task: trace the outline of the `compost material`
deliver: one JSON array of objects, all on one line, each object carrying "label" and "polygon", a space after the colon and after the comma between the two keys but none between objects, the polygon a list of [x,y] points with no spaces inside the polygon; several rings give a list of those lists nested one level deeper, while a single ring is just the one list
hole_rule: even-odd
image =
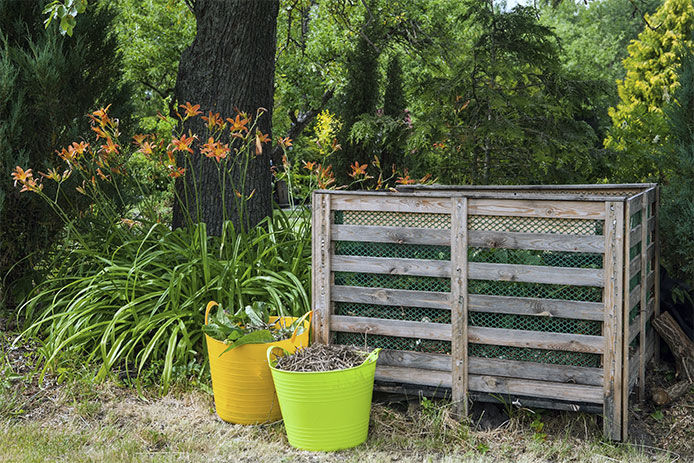
[{"label": "compost material", "polygon": [[284,356],[279,358],[275,367],[280,370],[302,372],[318,372],[340,370],[355,367],[361,365],[368,354],[353,346],[345,345],[329,345],[315,344],[312,346],[298,350],[292,355]]}]

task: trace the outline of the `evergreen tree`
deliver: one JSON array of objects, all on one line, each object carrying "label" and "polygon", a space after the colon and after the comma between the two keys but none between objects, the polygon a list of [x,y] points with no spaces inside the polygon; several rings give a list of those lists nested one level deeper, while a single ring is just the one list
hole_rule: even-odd
[{"label": "evergreen tree", "polygon": [[662,147],[661,163],[674,173],[663,188],[661,198],[661,233],[663,249],[663,262],[673,277],[687,282],[690,286],[694,286],[694,55],[690,50],[683,55],[679,78],[681,85],[675,92],[675,100],[665,110],[670,136],[670,143]]},{"label": "evergreen tree", "polygon": [[43,201],[35,195],[20,194],[11,182],[10,174],[16,165],[44,172],[56,161],[55,151],[90,131],[85,114],[96,107],[114,103],[113,115],[120,118],[122,127],[127,127],[128,93],[120,84],[120,64],[115,41],[109,31],[114,14],[106,4],[95,3],[80,19],[72,37],[62,36],[55,30],[56,24],[44,29],[42,11],[45,2],[19,2],[12,0],[0,0],[0,138],[0,278],[0,304],[11,288],[22,291],[21,281],[31,284],[33,266],[41,257],[41,253],[59,236],[60,222],[47,208]]},{"label": "evergreen tree", "polygon": [[640,181],[658,175],[657,154],[669,141],[669,127],[663,112],[663,107],[671,102],[678,83],[677,73],[682,50],[692,46],[691,35],[694,30],[694,7],[691,0],[667,0],[652,16],[646,15],[647,24],[642,33],[628,47],[629,56],[623,61],[626,72],[625,79],[618,81],[619,105],[609,110],[613,125],[605,141],[605,146],[618,151],[616,166],[618,178],[625,181]]}]

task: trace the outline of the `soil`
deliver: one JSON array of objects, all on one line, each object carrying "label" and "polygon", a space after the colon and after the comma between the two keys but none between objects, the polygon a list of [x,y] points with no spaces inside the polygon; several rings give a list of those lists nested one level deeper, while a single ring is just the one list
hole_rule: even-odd
[{"label": "soil", "polygon": [[281,357],[277,360],[276,368],[282,370],[300,372],[321,372],[338,370],[350,368],[358,366],[363,363],[367,353],[354,346],[342,345],[325,345],[315,344],[312,346],[298,350],[292,355]]}]

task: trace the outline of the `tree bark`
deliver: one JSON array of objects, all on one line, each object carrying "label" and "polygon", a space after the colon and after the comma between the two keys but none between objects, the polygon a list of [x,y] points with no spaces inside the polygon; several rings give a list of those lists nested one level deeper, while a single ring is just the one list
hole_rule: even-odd
[{"label": "tree bark", "polygon": [[659,335],[663,338],[670,348],[676,360],[676,376],[691,383],[694,383],[694,344],[682,330],[669,312],[664,312],[653,320],[653,325]]},{"label": "tree bark", "polygon": [[[271,136],[271,127],[274,87],[274,66],[276,46],[276,29],[279,0],[196,0],[193,9],[197,24],[197,33],[193,43],[181,56],[174,96],[180,105],[185,103],[200,104],[202,112],[219,112],[223,118],[235,116],[237,108],[254,117],[259,107],[267,110],[258,121],[258,129]],[[195,219],[195,211],[199,209],[201,220],[207,224],[208,234],[220,235],[223,221],[223,207],[232,214],[227,216],[238,226],[241,220],[234,208],[234,189],[239,190],[239,168],[235,169],[226,186],[225,205],[223,205],[215,160],[200,156],[196,145],[192,163],[184,177],[177,179],[176,191]],[[271,214],[271,196],[270,147],[267,143],[258,157],[253,153],[246,180],[245,195],[255,191],[248,203],[244,225],[253,226]],[[180,227],[186,224],[185,210],[177,201],[174,205],[173,227]],[[198,118],[190,118],[184,125],[184,130],[204,134],[204,123]],[[189,193],[194,191],[193,174],[197,185],[197,201],[194,194],[184,195],[184,180]]]}]

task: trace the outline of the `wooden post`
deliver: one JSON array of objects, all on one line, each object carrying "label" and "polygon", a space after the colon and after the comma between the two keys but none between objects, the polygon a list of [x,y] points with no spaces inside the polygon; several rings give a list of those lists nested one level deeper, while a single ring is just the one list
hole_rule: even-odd
[{"label": "wooden post", "polygon": [[313,338],[315,343],[330,344],[330,317],[332,313],[332,306],[330,292],[332,277],[330,257],[331,257],[331,245],[330,236],[332,217],[330,205],[330,194],[314,192],[312,200],[313,207],[312,214],[312,298],[313,320]]},{"label": "wooden post", "polygon": [[468,276],[467,253],[468,230],[467,221],[467,198],[461,197],[452,197],[451,224],[451,331],[452,391],[452,398],[455,405],[455,411],[458,416],[467,416],[468,410],[468,303],[467,284]]},{"label": "wooden post", "polygon": [[[654,250],[654,263],[653,267],[654,275],[654,300],[655,304],[654,311],[654,319],[660,315],[660,257],[659,224],[660,186],[655,186],[655,193],[654,209],[653,213],[655,222],[654,227],[654,235],[653,242],[655,247]],[[657,332],[654,338],[654,358],[655,362],[660,362],[660,338]]]},{"label": "wooden post", "polygon": [[[646,325],[648,310],[647,288],[648,272],[648,226],[649,194],[643,194],[641,208],[641,257],[640,300],[639,353],[638,385],[638,395],[639,403],[643,404],[645,400],[645,371],[647,347]],[[624,325],[629,325],[627,320]]]},{"label": "wooden post", "polygon": [[613,440],[620,440],[621,436],[622,412],[622,356],[623,349],[622,314],[623,293],[622,286],[624,263],[624,202],[605,202],[605,221],[604,226],[605,246],[604,271],[604,309],[603,334],[606,343],[603,358],[604,377],[603,390],[603,432],[606,437]]}]

